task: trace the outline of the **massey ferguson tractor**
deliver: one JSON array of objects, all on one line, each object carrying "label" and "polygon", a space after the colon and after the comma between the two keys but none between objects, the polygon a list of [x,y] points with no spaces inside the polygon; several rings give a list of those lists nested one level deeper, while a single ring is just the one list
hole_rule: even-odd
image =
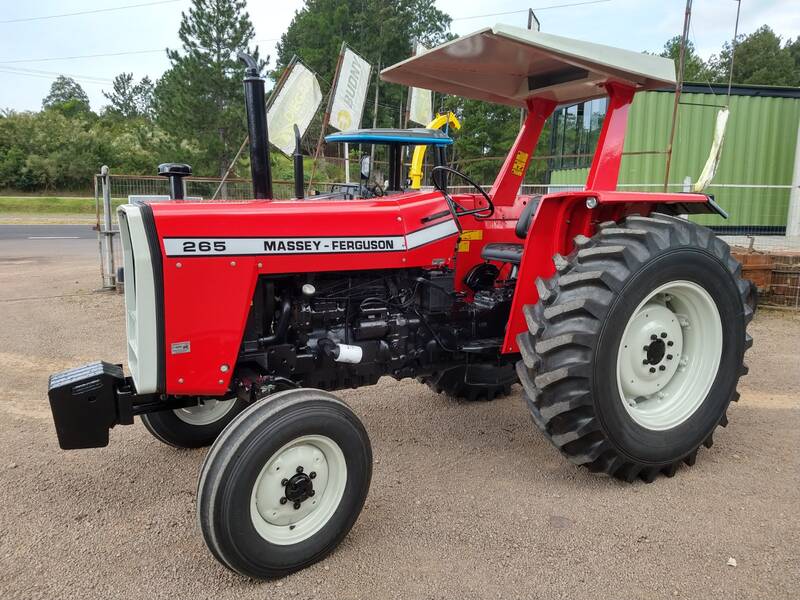
[{"label": "massey ferguson tractor", "polygon": [[[374,384],[382,377],[414,378],[438,392],[471,401],[503,397],[519,382],[535,426],[572,462],[591,471],[629,481],[674,475],[681,464],[693,465],[700,446],[711,447],[714,429],[727,424],[726,411],[746,370],[742,357],[752,342],[745,329],[756,307],[753,294],[728,246],[710,231],[687,220],[687,215],[710,213],[726,216],[710,196],[698,193],[643,193],[616,191],[629,107],[637,91],[675,85],[674,64],[663,58],[506,26],[495,26],[457,39],[383,70],[384,81],[526,109],[526,119],[490,190],[439,160],[432,173],[433,189],[404,191],[403,145],[445,146],[452,140],[438,131],[364,130],[337,135],[339,140],[388,145],[389,183],[307,197],[288,200],[272,200],[263,80],[250,60],[245,81],[254,200],[243,202],[181,202],[185,165],[161,165],[172,179],[175,201],[132,203],[118,208],[124,258],[128,377],[120,365],[98,362],[50,376],[49,397],[61,448],[105,447],[112,426],[132,423],[136,415],[156,438],[178,448],[211,446],[200,471],[196,502],[198,524],[209,549],[222,564],[245,576],[272,579],[320,561],[338,545],[356,521],[369,490],[372,468],[371,442],[359,418],[332,391]],[[584,190],[534,196],[518,195],[538,138],[554,108],[608,95],[607,112]],[[456,180],[474,189],[469,193],[449,193]]]}]

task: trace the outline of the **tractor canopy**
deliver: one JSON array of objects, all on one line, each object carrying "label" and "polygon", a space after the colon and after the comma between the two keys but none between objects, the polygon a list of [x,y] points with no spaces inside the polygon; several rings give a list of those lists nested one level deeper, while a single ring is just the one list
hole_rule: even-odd
[{"label": "tractor canopy", "polygon": [[507,105],[523,107],[533,98],[549,99],[559,104],[572,104],[607,95],[604,84],[616,82],[641,90],[654,89],[676,84],[673,60],[660,57],[555,35],[499,24],[459,38],[384,69],[381,74],[384,81]]},{"label": "tractor canopy", "polygon": [[375,128],[373,129],[359,129],[331,134],[325,137],[326,143],[355,143],[388,145],[389,144],[412,145],[451,145],[454,140],[440,130],[421,128],[402,129],[384,128]]}]

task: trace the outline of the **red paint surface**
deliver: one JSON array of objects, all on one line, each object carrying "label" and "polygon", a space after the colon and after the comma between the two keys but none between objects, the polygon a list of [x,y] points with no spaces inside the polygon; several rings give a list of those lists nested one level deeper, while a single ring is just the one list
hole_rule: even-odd
[{"label": "red paint surface", "polygon": [[[258,274],[296,273],[425,267],[441,264],[452,266],[457,234],[408,251],[345,254],[165,257],[163,239],[170,237],[201,237],[354,236],[403,235],[450,219],[449,215],[423,224],[421,218],[447,210],[446,202],[438,192],[422,192],[382,199],[345,201],[256,201],[240,203],[153,203],[152,207],[163,256],[165,341],[166,353],[166,392],[172,394],[220,395],[226,391],[236,360]],[[171,343],[191,342],[191,353],[174,355],[170,353]],[[470,196],[459,196],[457,200],[468,206],[472,200]],[[222,364],[230,367],[225,373],[221,369]]]},{"label": "red paint surface", "polygon": [[588,177],[585,189],[596,190],[616,190],[627,125],[629,108],[635,93],[635,88],[614,82],[609,82],[605,86],[609,94],[608,106]]}]

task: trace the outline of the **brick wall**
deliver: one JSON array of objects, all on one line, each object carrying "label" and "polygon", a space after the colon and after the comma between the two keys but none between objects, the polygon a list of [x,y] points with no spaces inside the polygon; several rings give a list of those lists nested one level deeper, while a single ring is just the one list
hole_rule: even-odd
[{"label": "brick wall", "polygon": [[793,307],[800,310],[800,252],[767,252],[745,251],[734,249],[733,254],[742,264],[743,276],[755,283],[759,291],[759,304]]}]

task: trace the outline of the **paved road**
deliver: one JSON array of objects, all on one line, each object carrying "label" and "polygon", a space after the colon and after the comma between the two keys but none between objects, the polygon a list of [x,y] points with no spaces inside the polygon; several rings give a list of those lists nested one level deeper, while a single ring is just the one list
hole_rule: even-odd
[{"label": "paved road", "polygon": [[98,256],[97,233],[89,225],[59,225],[0,225],[0,258],[23,257],[47,257],[56,258],[67,255],[87,257]]},{"label": "paved road", "polygon": [[89,239],[96,240],[97,236],[96,232],[88,225],[73,225],[56,224],[52,225],[0,225],[0,240],[35,240],[61,238],[68,239]]}]

